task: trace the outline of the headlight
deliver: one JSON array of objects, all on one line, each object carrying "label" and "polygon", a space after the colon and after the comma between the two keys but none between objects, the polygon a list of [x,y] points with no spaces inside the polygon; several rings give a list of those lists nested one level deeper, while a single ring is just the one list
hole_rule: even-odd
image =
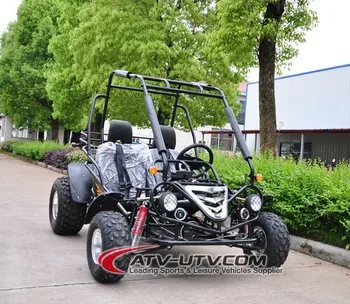
[{"label": "headlight", "polygon": [[173,194],[169,192],[168,192],[161,194],[161,196],[159,198],[159,203],[161,207],[165,211],[169,212],[173,212],[177,207],[177,203],[178,203],[177,197]]},{"label": "headlight", "polygon": [[245,204],[248,209],[253,212],[257,212],[261,209],[262,205],[262,201],[260,197],[260,196],[253,194],[249,195],[248,195],[246,199]]}]

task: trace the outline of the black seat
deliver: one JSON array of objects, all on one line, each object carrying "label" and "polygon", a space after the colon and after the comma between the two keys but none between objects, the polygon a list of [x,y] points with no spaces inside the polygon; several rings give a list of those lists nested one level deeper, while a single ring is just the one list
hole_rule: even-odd
[{"label": "black seat", "polygon": [[176,146],[176,135],[174,127],[161,125],[160,127],[161,131],[164,141],[166,148],[170,150],[174,150]]},{"label": "black seat", "polygon": [[[177,158],[178,153],[174,151],[174,150],[176,146],[176,135],[175,130],[173,127],[169,126],[160,125],[161,132],[163,137],[164,143],[167,150],[167,156],[168,158],[173,160]],[[160,159],[160,157],[156,148],[156,146],[153,146],[155,147],[150,149],[153,161],[155,162]],[[162,177],[160,172],[155,175],[156,182],[158,183],[162,181]],[[170,163],[170,171],[175,172],[176,168],[174,163]],[[158,162],[156,165],[158,169],[158,170],[162,170],[162,164]]]},{"label": "black seat", "polygon": [[115,143],[115,142],[119,141],[123,144],[131,144],[132,142],[132,128],[131,124],[127,121],[117,120],[112,120],[110,124],[109,132],[108,133],[108,137],[107,141]]}]

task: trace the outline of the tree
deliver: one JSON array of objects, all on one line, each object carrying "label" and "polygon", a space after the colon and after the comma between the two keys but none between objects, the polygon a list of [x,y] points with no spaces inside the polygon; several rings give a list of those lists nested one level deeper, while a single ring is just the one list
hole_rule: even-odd
[{"label": "tree", "polygon": [[[109,73],[116,69],[130,70],[135,73],[154,75],[160,77],[193,81],[202,81],[222,87],[228,96],[231,105],[236,109],[237,85],[241,75],[231,69],[226,57],[222,57],[218,60],[212,56],[212,51],[206,47],[206,34],[215,22],[214,10],[210,1],[199,0],[195,1],[189,0],[176,1],[162,0],[127,1],[122,0],[97,0],[84,2],[73,15],[79,24],[72,22],[66,27],[59,22],[61,32],[60,36],[53,38],[50,49],[54,54],[54,62],[48,75],[48,90],[54,101],[55,115],[61,119],[72,117],[72,110],[81,118],[83,112],[86,116],[86,100],[83,93],[76,98],[65,95],[66,100],[55,95],[50,85],[55,82],[57,92],[62,92],[68,83],[53,80],[57,75],[57,67],[68,58],[70,68],[63,64],[58,70],[64,71],[60,79],[67,77],[72,86],[87,94],[91,97],[98,92],[104,92]],[[141,93],[124,92],[114,92],[110,105],[109,116],[130,121],[133,125],[144,126],[149,124]],[[222,125],[225,121],[223,106],[207,100],[200,101],[183,99],[182,101],[191,111],[194,126],[207,125]],[[171,108],[168,98],[155,98],[160,123],[165,124],[169,121]],[[62,44],[68,46],[68,50],[61,51]],[[180,119],[180,125],[186,127],[184,119]],[[64,106],[69,99],[70,107]],[[118,79],[122,85],[124,79]],[[73,122],[72,118],[66,120]],[[74,109],[79,109],[77,114]]]},{"label": "tree", "polygon": [[46,79],[44,78],[45,64],[52,58],[47,49],[49,41],[55,32],[58,13],[54,0],[24,0],[18,10],[18,20],[10,25],[7,32],[3,34],[1,39],[0,78],[0,93],[1,111],[11,117],[13,122],[17,128],[27,127],[36,130],[44,130],[51,129],[53,139],[58,139],[58,122],[51,116],[52,110],[52,102],[48,97],[46,91]]},{"label": "tree", "polygon": [[69,46],[72,30],[79,25],[79,20],[77,16],[84,5],[89,4],[90,0],[67,0],[63,1],[57,1],[60,11],[60,15],[57,21],[57,32],[51,39],[48,46],[48,51],[53,54],[53,59],[46,66],[45,76],[47,80],[46,88],[49,98],[54,101],[53,106],[53,112],[52,116],[60,120],[62,126],[75,131],[80,131],[86,127],[87,115],[89,108],[89,100],[91,97],[87,90],[81,88],[80,81],[76,76],[75,70],[76,68],[73,55]]},{"label": "tree", "polygon": [[305,41],[305,34],[317,24],[317,17],[315,12],[309,9],[310,0],[234,0],[220,0],[217,5],[218,26],[210,37],[218,53],[227,53],[232,64],[243,71],[250,67],[259,66],[259,100],[260,122],[260,139],[262,152],[269,150],[277,151],[276,124],[275,96],[274,91],[274,80],[276,69],[279,71],[281,67],[290,64],[290,60],[298,54],[297,44]]}]

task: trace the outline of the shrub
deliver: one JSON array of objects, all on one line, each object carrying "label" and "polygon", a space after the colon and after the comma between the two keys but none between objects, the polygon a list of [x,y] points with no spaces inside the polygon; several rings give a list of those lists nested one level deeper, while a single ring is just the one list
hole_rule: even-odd
[{"label": "shrub", "polygon": [[67,159],[68,163],[80,162],[84,162],[88,161],[88,159],[86,155],[83,151],[79,150],[75,150],[68,154]]},{"label": "shrub", "polygon": [[[350,171],[347,163],[338,164],[334,171],[328,171],[324,165],[314,162],[308,164],[304,161],[296,163],[293,159],[286,160],[281,158],[274,159],[270,156],[261,157],[257,154],[254,158],[255,172],[263,174],[264,179],[259,185],[265,193],[273,194],[275,198],[273,202],[267,204],[265,208],[280,215],[294,234],[338,246],[345,247],[350,243]],[[236,188],[242,186],[246,180],[249,168],[245,160],[241,157],[232,157],[217,153],[214,165],[222,180],[232,188]]]},{"label": "shrub", "polygon": [[0,144],[0,150],[11,153],[12,151],[12,146],[13,144],[18,142],[19,141],[9,140],[7,141],[6,141]]},{"label": "shrub", "polygon": [[67,149],[63,150],[51,151],[46,152],[44,158],[43,162],[48,165],[53,166],[60,169],[65,170],[66,170],[68,166],[67,155],[69,155],[70,152],[71,154],[71,150]]},{"label": "shrub", "polygon": [[27,142],[17,142],[12,145],[12,147],[13,153],[24,156],[30,159],[38,161],[42,161],[44,158],[44,156],[47,151],[60,150],[68,148],[70,148],[53,141],[43,141],[45,142],[37,141],[29,141]]}]

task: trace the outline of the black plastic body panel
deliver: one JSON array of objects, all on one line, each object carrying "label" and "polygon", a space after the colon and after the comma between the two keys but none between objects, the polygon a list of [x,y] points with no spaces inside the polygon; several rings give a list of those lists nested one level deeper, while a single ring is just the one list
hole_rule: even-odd
[{"label": "black plastic body panel", "polygon": [[84,163],[72,163],[68,165],[68,175],[70,179],[70,185],[72,198],[74,202],[81,203],[90,203],[92,199],[93,194],[92,193],[92,187],[93,185],[91,175]]},{"label": "black plastic body panel", "polygon": [[134,205],[131,202],[123,201],[123,197],[124,197],[123,193],[117,192],[108,192],[102,194],[95,198],[91,204],[89,205],[85,220],[85,224],[90,223],[92,219],[98,212],[103,211],[110,211],[121,212],[123,215],[123,211],[119,208],[123,208],[127,211],[131,211]]}]

